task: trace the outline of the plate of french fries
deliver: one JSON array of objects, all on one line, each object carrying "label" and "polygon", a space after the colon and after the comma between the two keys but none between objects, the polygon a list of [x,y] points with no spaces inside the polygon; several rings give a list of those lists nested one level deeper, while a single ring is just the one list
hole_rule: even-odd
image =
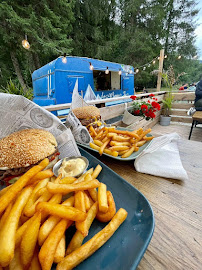
[{"label": "plate of french fries", "polygon": [[143,255],[153,234],[154,226],[153,212],[149,203],[141,193],[105,165],[84,150],[80,149],[81,155],[86,157],[89,161],[89,166],[86,172],[78,178],[57,176],[50,175],[50,170],[44,170],[49,161],[45,159],[24,174],[13,184],[0,190],[0,269],[19,270],[27,269],[32,270],[44,270],[55,269],[59,270],[72,269],[135,269]]},{"label": "plate of french fries", "polygon": [[104,127],[97,131],[91,126],[90,133],[93,140],[94,141],[88,144],[90,145],[78,143],[79,145],[100,153],[98,154],[102,155],[106,155],[115,159],[124,161],[133,160],[138,157],[143,150],[149,146],[151,142],[154,137],[150,134],[151,130],[150,128],[143,131],[143,127],[136,130],[128,130],[124,128],[118,127],[119,128],[111,127]]}]

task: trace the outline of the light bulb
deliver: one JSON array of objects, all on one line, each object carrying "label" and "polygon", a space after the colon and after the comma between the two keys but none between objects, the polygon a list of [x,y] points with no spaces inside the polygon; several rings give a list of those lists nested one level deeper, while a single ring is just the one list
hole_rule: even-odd
[{"label": "light bulb", "polygon": [[64,53],[64,55],[62,59],[62,61],[64,64],[67,63],[66,53]]},{"label": "light bulb", "polygon": [[167,55],[165,55],[164,57],[166,60],[167,56]]},{"label": "light bulb", "polygon": [[148,67],[150,67],[150,64],[148,64]]},{"label": "light bulb", "polygon": [[94,68],[92,64],[91,63],[90,61],[90,70],[93,70]]},{"label": "light bulb", "polygon": [[143,67],[143,70],[147,69],[145,68],[147,67]]},{"label": "light bulb", "polygon": [[180,55],[179,54],[178,59],[181,59],[182,56]]},{"label": "light bulb", "polygon": [[122,73],[121,68],[118,73],[120,76]]},{"label": "light bulb", "polygon": [[154,59],[152,63],[155,64],[156,61]]},{"label": "light bulb", "polygon": [[136,69],[135,72],[138,73],[139,71],[139,69]]},{"label": "light bulb", "polygon": [[109,71],[108,66],[106,70],[105,69],[105,74],[109,74]]},{"label": "light bulb", "polygon": [[22,40],[22,45],[25,49],[29,49],[30,47],[30,45],[27,39],[23,39],[25,40]]},{"label": "light bulb", "polygon": [[160,57],[158,57],[158,60],[160,60]]}]

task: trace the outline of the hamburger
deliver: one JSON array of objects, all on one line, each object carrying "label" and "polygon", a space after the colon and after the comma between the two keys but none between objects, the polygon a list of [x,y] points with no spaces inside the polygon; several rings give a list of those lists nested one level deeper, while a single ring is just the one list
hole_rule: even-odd
[{"label": "hamburger", "polygon": [[14,132],[8,136],[1,139],[0,142],[0,180],[5,182],[7,185],[15,182],[18,178],[32,167],[38,164],[42,160],[47,157],[50,162],[48,166],[49,168],[53,166],[57,161],[59,157],[59,153],[57,147],[57,143],[55,137],[49,132],[45,130],[37,129],[28,129]]},{"label": "hamburger", "polygon": [[100,111],[97,107],[93,106],[86,106],[82,107],[79,107],[75,109],[73,109],[73,112],[77,118],[78,118],[82,125],[87,127],[89,129],[90,126],[93,126],[93,128],[97,128],[101,126],[102,124],[101,120]]}]

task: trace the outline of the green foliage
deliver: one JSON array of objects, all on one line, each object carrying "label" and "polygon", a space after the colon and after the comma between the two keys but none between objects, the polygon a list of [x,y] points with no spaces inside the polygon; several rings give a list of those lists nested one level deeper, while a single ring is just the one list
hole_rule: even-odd
[{"label": "green foliage", "polygon": [[16,84],[10,79],[6,86],[7,87],[2,87],[0,88],[0,92],[5,93],[11,94],[20,95],[24,96],[29,99],[32,100],[33,96],[33,89],[29,88],[25,94],[23,90],[23,88],[18,84],[20,83]]},{"label": "green foliage", "polygon": [[168,90],[166,94],[166,97],[162,101],[164,105],[163,108],[164,116],[169,116],[172,106],[174,99],[172,92],[173,86],[173,85],[175,82],[175,74],[173,72],[172,65],[169,70],[165,73],[162,73],[162,77],[168,88]]}]

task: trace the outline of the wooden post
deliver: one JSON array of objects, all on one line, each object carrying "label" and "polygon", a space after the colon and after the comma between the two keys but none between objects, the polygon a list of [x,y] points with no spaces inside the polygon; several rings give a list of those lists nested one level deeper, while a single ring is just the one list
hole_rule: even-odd
[{"label": "wooden post", "polygon": [[161,87],[162,74],[161,76],[163,69],[164,54],[164,49],[162,49],[161,51],[160,49],[160,54],[159,65],[158,76],[157,83],[157,87],[156,91],[160,91]]}]

